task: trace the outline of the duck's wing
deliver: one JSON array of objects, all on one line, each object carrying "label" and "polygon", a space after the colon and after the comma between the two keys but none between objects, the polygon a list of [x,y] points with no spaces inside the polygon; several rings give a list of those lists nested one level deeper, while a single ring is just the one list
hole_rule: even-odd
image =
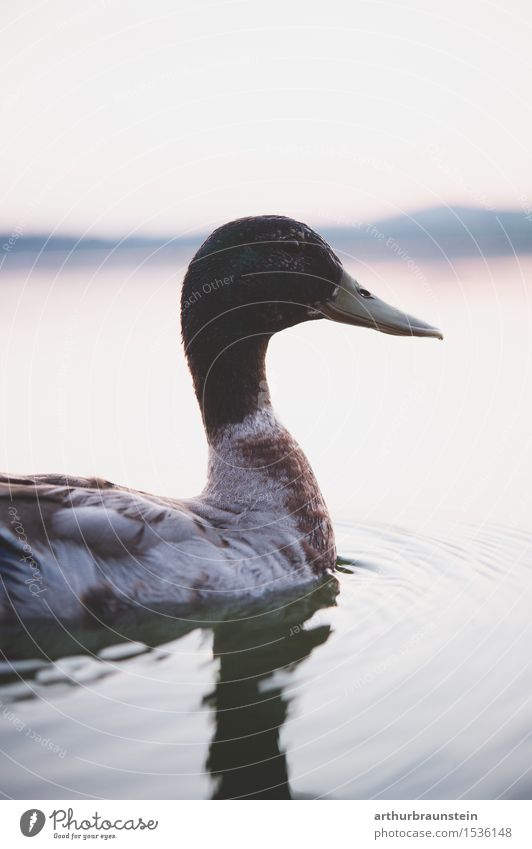
[{"label": "duck's wing", "polygon": [[220,532],[182,503],[119,487],[101,479],[72,478],[61,475],[41,475],[33,477],[0,476],[0,622],[11,618],[54,617],[63,620],[78,620],[88,614],[107,621],[126,606],[191,603],[208,583],[208,575],[229,560]]}]

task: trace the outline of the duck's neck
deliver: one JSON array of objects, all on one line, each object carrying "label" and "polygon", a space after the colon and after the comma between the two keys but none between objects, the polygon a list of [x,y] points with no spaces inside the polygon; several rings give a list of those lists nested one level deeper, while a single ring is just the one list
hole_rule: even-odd
[{"label": "duck's neck", "polygon": [[229,504],[244,512],[257,510],[274,514],[277,520],[294,527],[298,534],[298,539],[319,568],[334,566],[335,554],[334,539],[329,515],[312,469],[303,451],[274,415],[266,378],[265,357],[269,339],[264,336],[256,336],[237,343],[198,363],[189,357],[197,397],[201,408],[209,444],[208,481],[202,497],[222,507]]},{"label": "duck's neck", "polygon": [[207,341],[202,337],[201,346],[187,351],[191,371],[196,395],[201,411],[208,440],[210,444],[231,425],[237,425],[271,402],[266,379],[265,359],[270,336],[254,335],[247,338],[236,341],[215,338]]}]

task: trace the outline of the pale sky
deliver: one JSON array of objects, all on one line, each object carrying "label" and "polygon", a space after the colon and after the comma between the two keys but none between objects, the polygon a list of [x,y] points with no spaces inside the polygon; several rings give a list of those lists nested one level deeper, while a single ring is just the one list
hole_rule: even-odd
[{"label": "pale sky", "polygon": [[429,2],[425,0],[284,2],[201,2],[96,0],[92,2],[7,0],[3,5],[0,56],[3,83],[0,176],[2,193],[1,230],[122,234],[136,232],[178,235],[192,228],[203,230],[240,215],[280,212],[312,223],[345,223],[443,203],[532,208],[531,130],[532,52],[532,7],[530,0]]}]

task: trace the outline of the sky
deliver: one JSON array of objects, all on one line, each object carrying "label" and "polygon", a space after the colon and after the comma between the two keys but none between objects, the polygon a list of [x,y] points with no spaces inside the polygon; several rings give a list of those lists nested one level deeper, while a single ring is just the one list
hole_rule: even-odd
[{"label": "sky", "polygon": [[347,224],[443,203],[532,210],[531,128],[532,8],[528,0],[429,3],[425,0],[330,2],[170,1],[72,3],[68,0],[3,2],[0,48],[3,85],[0,178],[2,193],[0,228],[5,232],[84,233],[88,235],[165,234],[172,236],[201,231],[240,215],[283,213],[315,224]]}]

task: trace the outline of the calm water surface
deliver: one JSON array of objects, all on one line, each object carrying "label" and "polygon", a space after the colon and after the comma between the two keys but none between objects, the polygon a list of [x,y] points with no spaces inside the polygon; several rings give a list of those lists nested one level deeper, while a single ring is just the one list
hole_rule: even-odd
[{"label": "calm water surface", "polygon": [[[495,526],[454,528],[452,538],[424,535],[377,525],[338,529],[342,551],[356,562],[304,598],[281,598],[269,609],[241,610],[210,626],[161,617],[151,622],[117,622],[115,633],[36,634],[36,646],[18,640],[18,653],[34,658],[4,666],[0,700],[0,742],[8,758],[8,795],[15,797],[222,798],[239,796],[294,798],[454,798],[529,797],[532,790],[530,708],[532,689],[530,608],[532,604],[532,535]],[[125,644],[124,634],[137,641]]]},{"label": "calm water surface", "polygon": [[[397,339],[327,324],[297,328],[275,341],[269,357],[274,399],[281,416],[308,452],[337,522],[338,548],[345,561],[335,580],[297,596],[272,599],[268,607],[213,612],[208,623],[167,616],[117,621],[113,630],[37,632],[3,641],[12,662],[2,664],[0,679],[0,746],[5,754],[3,793],[14,798],[187,798],[257,796],[292,798],[529,798],[532,791],[531,670],[532,536],[530,482],[530,314],[526,281],[531,261],[480,260],[455,267],[427,267],[415,278],[400,263],[355,270],[360,279],[383,296],[445,329],[445,344]],[[167,267],[144,269],[138,264],[131,268],[19,271],[3,282],[1,324],[3,408],[2,465],[13,472],[66,470],[82,474],[96,473],[144,489],[185,496],[201,489],[205,454],[199,419],[177,341],[178,272]]]}]

